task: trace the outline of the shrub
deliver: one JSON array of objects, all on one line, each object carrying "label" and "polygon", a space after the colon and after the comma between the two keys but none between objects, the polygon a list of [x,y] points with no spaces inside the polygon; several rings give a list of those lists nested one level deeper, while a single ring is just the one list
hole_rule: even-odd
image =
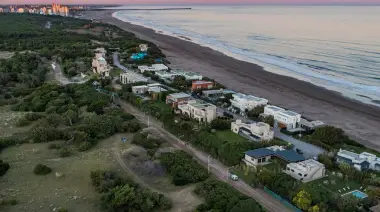
[{"label": "shrub", "polygon": [[48,149],[61,149],[62,146],[59,144],[52,143],[48,145]]},{"label": "shrub", "polygon": [[19,204],[17,203],[19,202],[15,199],[8,199],[10,200],[4,199],[0,199],[0,206],[13,205]]},{"label": "shrub", "polygon": [[62,157],[66,157],[70,156],[71,153],[69,149],[67,148],[63,148],[59,150],[59,156]]},{"label": "shrub", "polygon": [[6,175],[5,174],[8,170],[10,167],[8,163],[6,163],[1,160],[0,161],[0,176]]},{"label": "shrub", "polygon": [[89,150],[92,146],[93,144],[87,141],[82,143],[81,143],[78,148],[78,151],[83,152]]},{"label": "shrub", "polygon": [[37,164],[34,169],[34,173],[37,175],[46,175],[52,172],[52,169],[47,166],[46,166],[42,164]]}]

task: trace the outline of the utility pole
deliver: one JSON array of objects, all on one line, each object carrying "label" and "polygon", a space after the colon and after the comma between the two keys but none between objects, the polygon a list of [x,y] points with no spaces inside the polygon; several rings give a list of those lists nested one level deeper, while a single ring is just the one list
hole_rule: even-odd
[{"label": "utility pole", "polygon": [[208,173],[210,173],[210,155],[208,155],[208,162],[207,166],[208,170]]}]

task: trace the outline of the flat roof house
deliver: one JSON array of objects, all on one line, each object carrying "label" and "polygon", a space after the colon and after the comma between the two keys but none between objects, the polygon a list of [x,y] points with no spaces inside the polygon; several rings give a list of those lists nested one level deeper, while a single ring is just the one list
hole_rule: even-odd
[{"label": "flat roof house", "polygon": [[148,48],[148,44],[140,44],[139,47],[140,51],[143,52],[147,52]]},{"label": "flat roof house", "polygon": [[238,119],[234,122],[231,123],[231,130],[235,133],[254,141],[265,141],[272,140],[274,136],[274,132],[272,131],[270,126],[267,124],[262,122],[252,123],[245,123]]},{"label": "flat roof house", "polygon": [[305,158],[304,157],[293,150],[287,150],[280,146],[270,146],[272,147],[261,148],[252,150],[245,152],[245,156],[243,160],[246,164],[250,166],[265,165],[270,163],[270,159],[274,158],[275,157],[285,161],[286,162],[290,163],[297,162],[305,160]]},{"label": "flat roof house", "polygon": [[213,88],[214,84],[215,83],[211,81],[195,80],[197,81],[192,81],[192,84],[191,91],[193,91],[201,89],[209,89]]},{"label": "flat roof house", "polygon": [[270,105],[268,105],[264,107],[264,115],[271,115],[273,116],[275,121],[280,128],[285,128],[289,130],[292,129],[297,128],[297,124],[301,121],[301,115],[292,111],[286,110],[282,108],[276,106]]},{"label": "flat roof house", "polygon": [[215,98],[220,97],[224,95],[224,91],[223,89],[220,89],[216,90],[206,90],[202,91],[202,96],[209,98]]},{"label": "flat roof house", "polygon": [[127,84],[139,82],[148,82],[148,79],[132,72],[125,72],[121,74],[120,75],[120,82],[123,84]]},{"label": "flat roof house", "polygon": [[202,80],[203,78],[203,76],[197,73],[193,72],[187,72],[182,70],[176,69],[171,71],[173,74],[172,80],[175,76],[181,76],[185,77],[186,80]]},{"label": "flat roof house", "polygon": [[234,93],[236,94],[232,94],[233,99],[230,100],[232,106],[237,108],[240,109],[241,112],[245,112],[247,110],[251,110],[256,107],[262,105],[266,105],[268,102],[268,100],[263,98],[261,98],[251,95],[247,95],[240,93]]},{"label": "flat roof house", "polygon": [[187,115],[191,118],[196,120],[200,122],[210,122],[218,117],[216,112],[217,108],[215,105],[198,100],[190,100],[190,101],[178,105],[178,109],[180,110],[182,114]]},{"label": "flat roof house", "polygon": [[139,71],[142,73],[144,73],[146,71],[152,72],[163,71],[168,71],[169,69],[168,67],[163,64],[154,64],[150,66],[138,66]]},{"label": "flat roof house", "polygon": [[324,177],[326,174],[326,170],[325,165],[313,159],[308,159],[308,160],[292,163],[287,164],[286,169],[283,171],[287,174],[298,180],[302,181],[303,182],[309,182]]},{"label": "flat roof house", "polygon": [[166,96],[166,104],[170,104],[173,106],[171,107],[175,107],[180,103],[182,103],[188,101],[192,99],[191,95],[182,92],[180,93],[174,93]]},{"label": "flat roof house", "polygon": [[341,149],[340,149],[336,156],[337,162],[342,163],[346,163],[352,166],[358,170],[360,170],[359,171],[371,169],[370,170],[380,171],[380,158],[373,154],[365,152],[363,152],[359,154],[349,151]]}]

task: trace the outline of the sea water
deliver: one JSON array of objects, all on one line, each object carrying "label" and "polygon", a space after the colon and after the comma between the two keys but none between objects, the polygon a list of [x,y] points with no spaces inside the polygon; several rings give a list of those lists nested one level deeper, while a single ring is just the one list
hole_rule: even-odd
[{"label": "sea water", "polygon": [[363,102],[380,106],[380,7],[371,6],[234,6],[191,6],[192,10],[156,10],[122,11],[116,12],[112,15],[121,20],[153,29],[158,32],[194,42],[221,52],[237,59],[258,64],[268,71],[300,79],[331,90],[339,92],[346,96]]}]

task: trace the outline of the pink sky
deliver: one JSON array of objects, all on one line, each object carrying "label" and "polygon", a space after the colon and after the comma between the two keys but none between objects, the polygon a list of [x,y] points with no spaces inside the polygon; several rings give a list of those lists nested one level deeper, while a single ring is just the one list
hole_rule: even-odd
[{"label": "pink sky", "polygon": [[[54,0],[58,3],[65,4],[113,4],[111,3],[120,4],[162,4],[178,4],[201,3],[209,3],[207,4],[216,3],[244,3],[277,4],[275,3],[282,4],[288,4],[286,3],[295,4],[308,4],[306,3],[314,4],[319,3],[317,4],[340,3],[354,3],[369,4],[371,3],[376,4],[380,4],[380,0]],[[42,4],[51,3],[51,0],[0,0],[0,4],[29,4],[40,3]]]}]

